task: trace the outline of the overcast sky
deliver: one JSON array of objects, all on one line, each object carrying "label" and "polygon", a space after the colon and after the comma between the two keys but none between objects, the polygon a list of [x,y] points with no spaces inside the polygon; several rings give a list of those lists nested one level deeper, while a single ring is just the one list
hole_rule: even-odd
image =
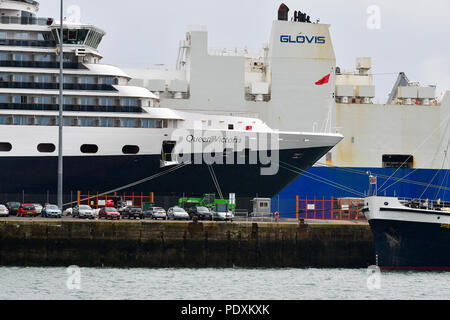
[{"label": "overcast sky", "polygon": [[[404,0],[285,0],[291,11],[298,10],[309,13],[313,21],[318,20],[331,25],[331,33],[337,59],[337,64],[345,70],[354,70],[356,57],[369,56],[373,58],[373,70],[378,98],[384,102],[399,72],[404,71],[411,81],[420,81],[422,85],[438,84],[438,91],[450,90],[450,0],[432,0],[428,1]],[[107,32],[99,49],[104,56],[103,62],[123,67],[142,68],[160,64],[174,67],[177,56],[179,40],[184,39],[187,27],[191,25],[206,25],[209,32],[209,46],[215,48],[248,48],[257,52],[269,39],[272,20],[277,19],[277,10],[282,1],[264,0],[108,0],[65,0],[65,6],[78,5],[81,9],[81,21],[94,24]],[[41,8],[39,16],[59,17],[59,0],[40,0]],[[381,28],[376,30],[367,28],[368,15],[367,10],[370,5],[377,5],[381,10]]]}]

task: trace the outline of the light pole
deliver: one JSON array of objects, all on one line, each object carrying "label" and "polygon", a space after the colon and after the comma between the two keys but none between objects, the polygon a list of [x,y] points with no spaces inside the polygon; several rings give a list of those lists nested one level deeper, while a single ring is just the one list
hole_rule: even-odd
[{"label": "light pole", "polygon": [[63,44],[63,14],[64,2],[65,1],[61,0],[60,7],[60,46],[59,50],[60,64],[59,89],[59,139],[58,170],[58,196],[57,194],[58,202],[58,206],[62,212],[63,209],[63,110],[64,106],[63,97],[63,88],[64,84],[63,75],[63,65],[64,61]]}]

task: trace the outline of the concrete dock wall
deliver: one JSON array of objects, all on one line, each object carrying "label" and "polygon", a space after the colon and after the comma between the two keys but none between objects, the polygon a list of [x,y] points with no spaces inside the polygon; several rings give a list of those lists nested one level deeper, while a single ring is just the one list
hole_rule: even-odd
[{"label": "concrete dock wall", "polygon": [[77,265],[83,267],[190,267],[195,268],[218,267],[263,267],[271,268],[302,267],[333,268],[363,268],[375,263],[372,234],[368,225],[311,225],[272,223],[211,223],[173,222],[127,222],[81,221],[77,222],[61,221],[1,221],[0,226],[0,266],[62,266]]}]

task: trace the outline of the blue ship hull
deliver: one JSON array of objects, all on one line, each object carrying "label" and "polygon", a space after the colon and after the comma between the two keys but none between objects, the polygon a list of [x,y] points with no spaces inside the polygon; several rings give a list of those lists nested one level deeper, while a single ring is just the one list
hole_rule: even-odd
[{"label": "blue ship hull", "polygon": [[378,195],[395,196],[402,198],[440,199],[443,201],[450,201],[450,170],[418,169],[401,169],[396,172],[397,169],[371,168],[346,168],[324,167],[314,167],[298,178],[272,200],[272,211],[278,211],[282,217],[293,218],[296,216],[296,195],[303,199],[321,199],[329,200],[332,198],[362,198],[369,193],[369,178],[367,172],[378,177]]}]

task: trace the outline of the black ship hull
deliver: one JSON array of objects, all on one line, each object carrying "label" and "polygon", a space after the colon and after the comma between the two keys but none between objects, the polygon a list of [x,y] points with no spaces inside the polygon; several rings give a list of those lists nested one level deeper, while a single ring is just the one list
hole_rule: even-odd
[{"label": "black ship hull", "polygon": [[369,222],[373,232],[378,265],[381,269],[390,270],[441,270],[450,271],[450,225],[435,223],[429,223],[417,222],[374,219]]},{"label": "black ship hull", "polygon": [[[272,198],[297,178],[303,171],[309,168],[331,149],[331,147],[282,150],[279,155],[279,163],[289,164],[297,168],[279,168],[278,173],[274,175],[261,175],[261,169],[268,167],[261,164],[217,164],[209,166],[205,164],[198,165],[194,164],[168,166],[161,168],[161,155],[64,157],[64,204],[76,200],[77,191],[96,193],[103,193],[113,190],[120,189],[120,193],[144,193],[155,192],[157,202],[184,195],[201,195],[207,193],[219,193],[212,177],[214,174],[223,196],[227,198],[229,193],[235,193],[242,206],[246,208],[248,200],[257,196]],[[55,202],[57,189],[57,157],[0,157],[0,203],[11,201],[44,203],[48,201]],[[242,154],[234,154],[235,163]]]}]

